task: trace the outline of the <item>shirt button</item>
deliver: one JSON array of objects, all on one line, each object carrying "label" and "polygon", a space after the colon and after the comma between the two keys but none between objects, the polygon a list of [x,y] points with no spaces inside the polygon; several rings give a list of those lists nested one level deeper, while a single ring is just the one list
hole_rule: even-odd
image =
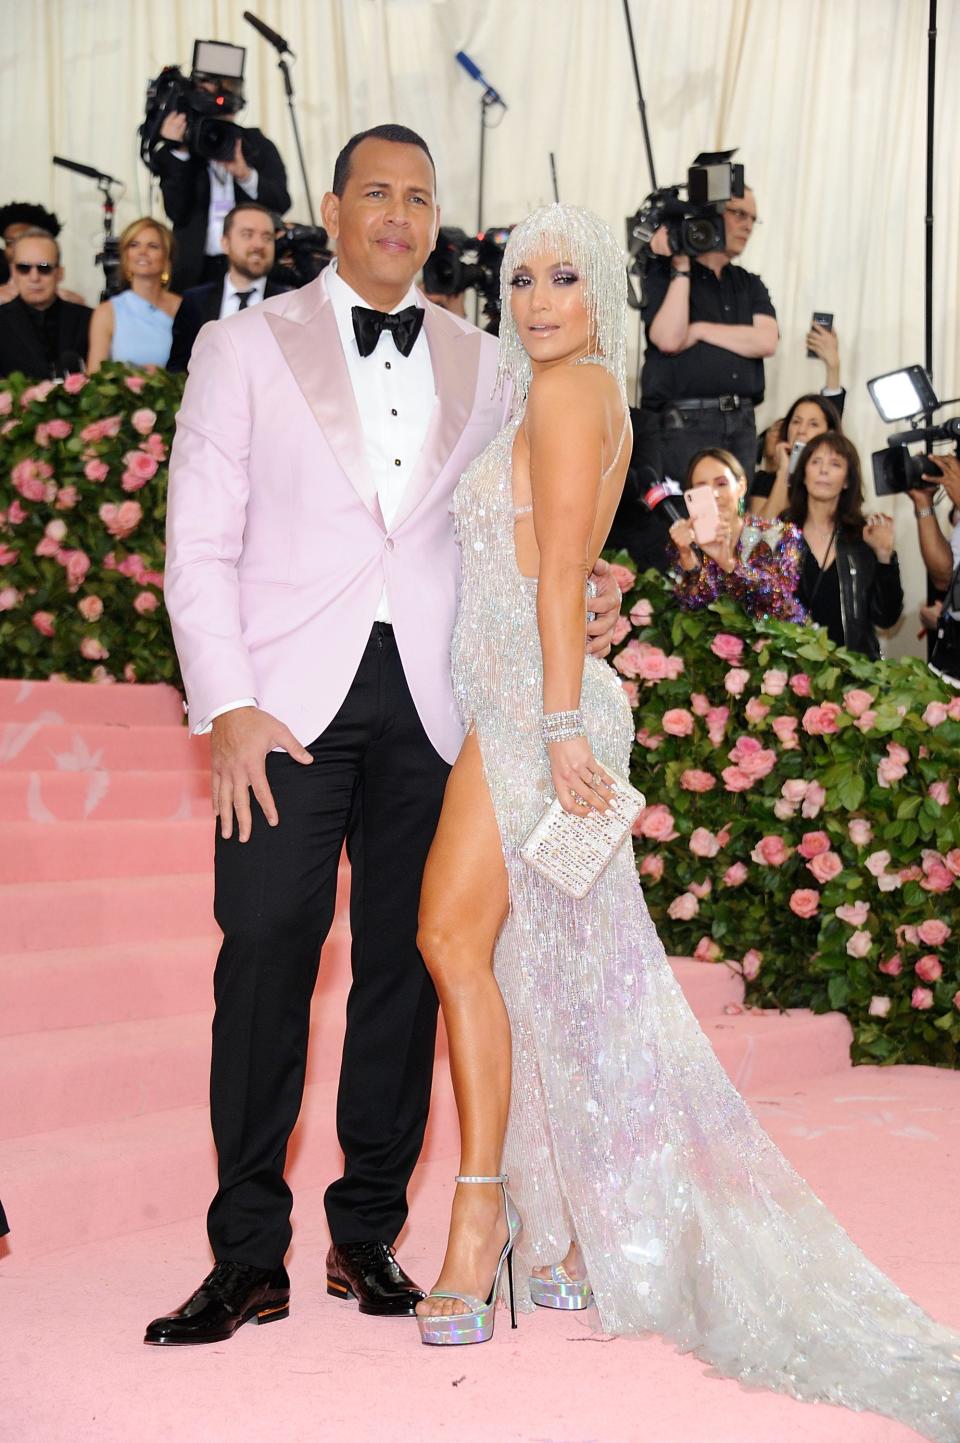
[{"label": "shirt button", "polygon": [[401,466],[402,462],[401,459],[397,458],[394,461],[394,465],[398,467]]},{"label": "shirt button", "polygon": [[391,409],[391,414],[393,417],[397,417],[398,413],[397,409]]},{"label": "shirt button", "polygon": [[387,537],[384,544],[385,548],[388,552],[394,551],[395,547],[395,542],[391,537]]},{"label": "shirt button", "polygon": [[385,368],[387,369],[391,369],[391,363],[387,360],[385,363]]}]

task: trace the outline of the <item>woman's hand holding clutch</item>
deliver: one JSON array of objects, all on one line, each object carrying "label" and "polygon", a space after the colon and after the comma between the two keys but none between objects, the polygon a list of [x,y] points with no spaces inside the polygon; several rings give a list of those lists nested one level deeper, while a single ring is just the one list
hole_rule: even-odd
[{"label": "woman's hand holding clutch", "polygon": [[582,736],[573,739],[548,743],[547,747],[555,795],[565,811],[578,816],[588,815],[591,811],[606,812],[609,807],[609,799],[612,788],[612,781],[607,770],[595,759],[588,739]]}]

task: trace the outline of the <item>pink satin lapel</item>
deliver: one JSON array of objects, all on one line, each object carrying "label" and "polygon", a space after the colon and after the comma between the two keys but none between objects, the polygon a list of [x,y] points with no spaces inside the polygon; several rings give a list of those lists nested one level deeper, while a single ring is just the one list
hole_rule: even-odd
[{"label": "pink satin lapel", "polygon": [[375,487],[368,468],[361,422],[343,353],[333,308],[316,281],[319,290],[308,296],[306,287],[297,297],[304,304],[291,307],[286,314],[266,314],[266,319],[300,389],[335,456],[366,507],[380,525],[384,524]]},{"label": "pink satin lapel", "polygon": [[424,323],[437,390],[437,402],[420,455],[412,473],[393,523],[394,530],[414,511],[440,475],[471,414],[476,388],[481,346],[481,332],[464,332],[439,308],[427,305]]}]

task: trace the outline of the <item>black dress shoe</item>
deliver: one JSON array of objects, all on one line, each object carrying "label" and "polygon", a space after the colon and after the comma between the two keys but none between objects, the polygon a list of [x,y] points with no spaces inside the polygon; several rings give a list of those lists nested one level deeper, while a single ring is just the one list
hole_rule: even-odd
[{"label": "black dress shoe", "polygon": [[289,1313],[289,1278],[283,1265],[272,1271],[234,1262],[226,1261],[217,1263],[201,1285],[181,1307],[172,1313],[156,1319],[148,1325],[143,1341],[148,1344],[179,1345],[203,1344],[227,1340],[246,1322],[255,1319],[259,1324],[286,1318]]},{"label": "black dress shoe", "polygon": [[360,1312],[368,1315],[414,1317],[416,1304],[426,1296],[406,1274],[395,1259],[392,1247],[384,1242],[374,1241],[332,1245],[327,1256],[327,1291],[331,1296],[358,1300]]}]

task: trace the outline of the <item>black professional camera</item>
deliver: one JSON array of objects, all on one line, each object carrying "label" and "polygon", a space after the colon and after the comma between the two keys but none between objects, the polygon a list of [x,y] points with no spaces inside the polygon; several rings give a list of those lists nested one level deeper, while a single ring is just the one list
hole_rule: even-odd
[{"label": "black professional camera", "polygon": [[[686,187],[679,185],[661,188],[651,193],[633,216],[627,218],[627,248],[634,261],[633,273],[650,253],[649,245],[655,231],[665,224],[671,253],[694,257],[725,248],[725,231],[722,213],[725,201],[744,195],[744,170],[742,165],[730,163],[735,150],[715,153],[701,153],[689,169]],[[687,192],[685,201],[680,198],[682,188]]]},{"label": "black professional camera", "polygon": [[[910,429],[888,435],[886,448],[872,453],[874,487],[878,496],[897,494],[923,487],[935,490],[938,483],[927,478],[942,474],[935,463],[925,458],[930,445],[936,442],[955,441],[960,455],[960,418],[953,418],[934,425],[920,425],[921,420],[929,421],[935,411],[952,402],[940,403],[924,367],[914,365],[867,381],[868,391],[882,418],[888,422],[913,418]],[[921,447],[918,454],[912,453],[910,447]]]},{"label": "black professional camera", "polygon": [[457,295],[470,288],[476,289],[483,301],[485,315],[493,325],[498,326],[500,318],[500,274],[505,246],[512,227],[493,227],[478,236],[471,236],[457,228],[440,228],[435,249],[423,266],[423,288],[428,294]]},{"label": "black professional camera", "polygon": [[300,287],[315,279],[332,259],[327,231],[323,228],[294,222],[286,223],[280,221],[275,235],[276,259],[270,278],[276,283]]},{"label": "black professional camera", "polygon": [[153,154],[161,142],[160,131],[166,117],[173,112],[183,113],[188,119],[183,144],[193,155],[205,160],[222,161],[232,159],[241,130],[229,119],[246,105],[242,91],[245,48],[214,41],[195,41],[191,76],[185,77],[178,66],[167,66],[148,85],[144,120],[139,128],[141,159],[153,171]]}]

